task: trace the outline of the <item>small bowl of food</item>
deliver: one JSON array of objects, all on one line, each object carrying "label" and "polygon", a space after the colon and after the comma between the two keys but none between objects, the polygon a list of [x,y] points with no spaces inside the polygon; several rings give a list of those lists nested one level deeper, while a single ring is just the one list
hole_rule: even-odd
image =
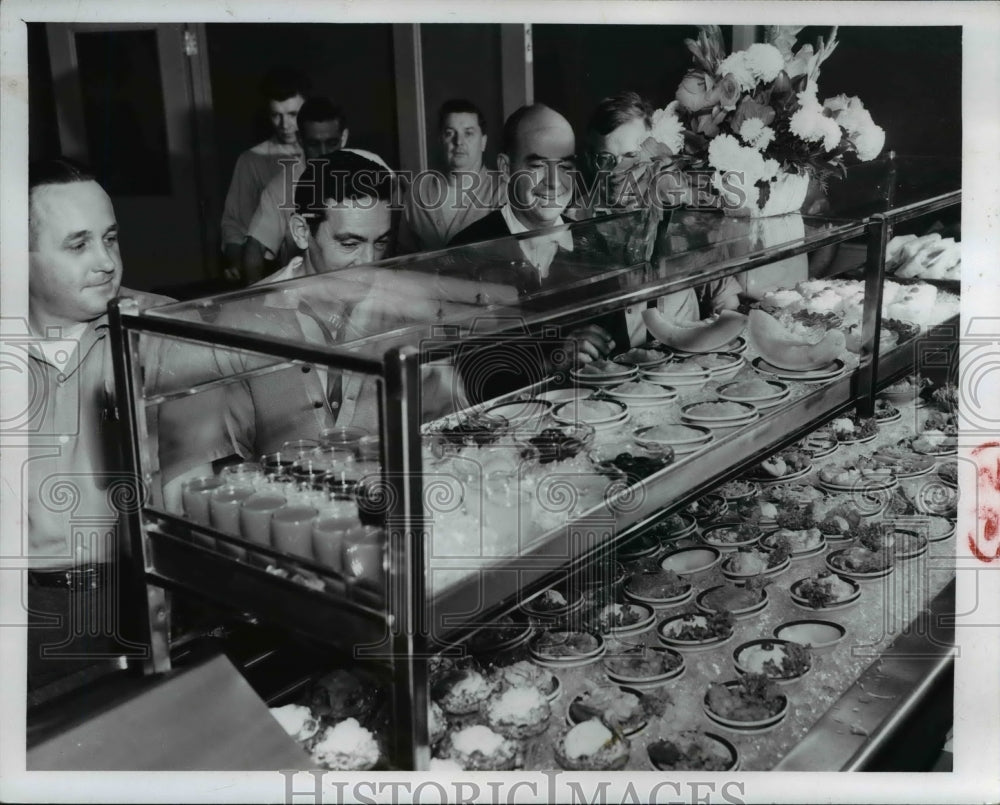
[{"label": "small bowl of food", "polygon": [[841,625],[831,621],[808,619],[788,621],[780,625],[774,629],[773,634],[777,638],[798,643],[814,653],[825,653],[833,650],[846,635],[846,629]]},{"label": "small bowl of food", "polygon": [[678,392],[674,387],[656,384],[646,380],[634,380],[627,383],[608,388],[601,393],[612,399],[617,400],[627,405],[631,408],[656,408],[677,398]]},{"label": "small bowl of food", "polygon": [[650,606],[637,602],[630,602],[622,603],[614,602],[604,606],[595,614],[591,623],[593,630],[603,635],[618,638],[637,635],[649,630],[654,626],[655,618],[653,610]]},{"label": "small bowl of food", "polygon": [[762,532],[758,527],[743,521],[719,523],[703,527],[701,534],[701,538],[703,542],[723,553],[728,553],[752,546],[760,540]]},{"label": "small bowl of food", "polygon": [[753,498],[760,494],[761,486],[755,482],[746,480],[736,479],[727,482],[717,489],[717,494],[723,497],[727,504],[734,505]]},{"label": "small bowl of food", "polygon": [[744,674],[763,674],[781,685],[799,681],[811,668],[812,664],[809,652],[798,643],[783,639],[762,638],[743,643],[734,650],[733,657],[737,670]]},{"label": "small bowl of food", "polygon": [[665,348],[648,348],[636,347],[613,357],[612,361],[619,364],[643,369],[657,366],[665,363],[671,359],[672,353]]},{"label": "small bowl of food", "polygon": [[558,698],[562,690],[562,685],[559,677],[550,670],[539,666],[527,660],[520,660],[509,665],[501,666],[495,670],[495,676],[501,688],[522,687],[534,687],[541,691],[550,702]]},{"label": "small bowl of food", "polygon": [[594,388],[602,388],[621,384],[637,377],[639,371],[635,366],[625,365],[606,360],[596,360],[570,371],[570,378],[579,385]]},{"label": "small bowl of food", "polygon": [[707,523],[726,514],[729,508],[729,504],[723,496],[715,493],[709,493],[695,500],[685,507],[684,513],[691,515],[700,523]]},{"label": "small bowl of food", "polygon": [[664,620],[657,627],[657,636],[661,643],[667,647],[683,652],[698,652],[712,649],[727,643],[734,635],[734,618],[729,612],[722,612],[715,615],[684,613]]},{"label": "small bowl of food", "polygon": [[605,640],[598,635],[589,632],[556,630],[543,632],[531,641],[528,647],[531,658],[540,665],[551,668],[564,668],[582,666],[599,660],[606,650]]},{"label": "small bowl of food", "polygon": [[695,771],[734,772],[740,769],[740,757],[736,746],[728,740],[715,734],[693,730],[687,730],[676,734],[647,743],[647,754],[654,769],[661,771]]},{"label": "small bowl of food", "polygon": [[752,578],[769,578],[779,575],[787,570],[791,562],[790,556],[786,554],[782,557],[779,551],[764,551],[753,549],[744,549],[731,554],[723,561],[721,567],[722,575],[728,580],[736,584],[744,584]]},{"label": "small bowl of food", "polygon": [[512,427],[520,427],[540,422],[548,416],[553,408],[553,403],[549,400],[534,398],[536,399],[512,400],[494,405],[486,409],[482,415],[495,418],[499,417],[509,422]]},{"label": "small bowl of food", "polygon": [[483,705],[482,712],[488,726],[496,733],[510,739],[521,741],[544,732],[548,725],[551,712],[549,700],[542,691],[533,686],[516,686],[507,688],[493,694]]},{"label": "small bowl of food", "polygon": [[852,607],[860,600],[861,590],[859,583],[851,578],[842,577],[834,573],[821,571],[809,577],[795,581],[789,588],[792,603],[801,608],[812,611],[835,611]]},{"label": "small bowl of food", "polygon": [[741,354],[721,352],[713,352],[694,355],[687,358],[687,362],[708,370],[712,380],[720,382],[730,380],[735,377],[746,362],[745,358]]},{"label": "small bowl of food", "polygon": [[559,584],[528,599],[521,604],[521,610],[531,618],[551,621],[563,618],[584,606],[585,600],[583,593],[579,588],[570,586],[566,584]]},{"label": "small bowl of food", "polygon": [[848,548],[832,551],[826,558],[826,565],[835,574],[863,583],[876,581],[884,578],[891,574],[894,569],[892,548],[886,549],[872,550],[864,545],[855,545]]},{"label": "small bowl of food", "polygon": [[523,765],[523,756],[519,743],[495,732],[485,725],[476,724],[450,733],[444,738],[438,748],[438,757],[453,760],[465,771],[511,771]]},{"label": "small bowl of food", "polygon": [[519,431],[515,436],[521,448],[521,455],[524,460],[532,460],[540,464],[548,464],[565,461],[587,452],[591,446],[595,437],[595,431],[592,426],[581,423],[554,425],[539,430]]},{"label": "small bowl of food", "polygon": [[609,771],[622,769],[627,765],[630,754],[630,744],[627,738],[613,731],[598,718],[591,718],[564,731],[556,739],[553,746],[555,758],[561,768],[573,771]]},{"label": "small bowl of food", "polygon": [[676,572],[659,570],[652,572],[641,571],[633,573],[626,577],[623,587],[624,594],[629,599],[656,608],[664,608],[679,605],[688,601],[693,593],[693,586]]},{"label": "small bowl of food", "polygon": [[444,712],[456,716],[467,715],[478,711],[482,703],[486,701],[496,688],[496,682],[475,668],[454,669],[442,675],[431,686],[431,696],[441,707]]},{"label": "small bowl of food", "polygon": [[614,682],[635,687],[656,686],[668,680],[680,678],[686,670],[683,655],[672,649],[641,645],[623,650],[617,650],[606,656],[603,662],[605,673]]},{"label": "small bowl of food", "polygon": [[720,550],[709,546],[701,547],[696,547],[681,548],[670,552],[661,559],[659,564],[663,570],[672,571],[682,576],[695,574],[706,571],[718,564],[721,558]]},{"label": "small bowl of food", "polygon": [[637,428],[633,433],[634,442],[641,446],[669,446],[674,452],[675,456],[687,455],[696,452],[714,440],[714,436],[711,429],[702,426],[679,424],[664,424]]},{"label": "small bowl of food", "polygon": [[767,607],[769,598],[766,587],[753,585],[746,587],[740,587],[729,584],[709,588],[699,593],[695,600],[695,604],[700,611],[708,615],[716,615],[723,612],[729,612],[737,620],[744,620],[759,614]]},{"label": "small bowl of food", "polygon": [[727,730],[742,734],[754,734],[769,731],[781,723],[788,713],[788,697],[781,693],[778,685],[764,674],[744,674],[739,680],[711,684],[703,700],[704,712],[710,720]]},{"label": "small bowl of food", "polygon": [[587,689],[571,701],[567,713],[567,721],[571,724],[579,724],[594,718],[600,719],[604,724],[622,735],[629,736],[641,731],[648,724],[649,710],[644,693],[625,687],[602,685],[589,685]]}]

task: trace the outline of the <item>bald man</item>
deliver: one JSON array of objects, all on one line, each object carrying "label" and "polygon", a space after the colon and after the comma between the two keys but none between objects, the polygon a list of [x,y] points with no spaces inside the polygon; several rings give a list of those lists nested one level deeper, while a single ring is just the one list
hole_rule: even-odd
[{"label": "bald man", "polygon": [[[507,185],[507,197],[504,206],[462,230],[450,241],[449,245],[467,244],[525,232],[549,228],[563,223],[562,214],[572,201],[575,138],[571,124],[560,114],[541,103],[518,108],[505,122],[497,165]],[[544,274],[551,257],[543,247],[537,255],[532,248],[536,241],[522,241],[522,249],[530,262]],[[564,232],[564,243],[557,243],[571,249],[573,240],[568,232]]]}]

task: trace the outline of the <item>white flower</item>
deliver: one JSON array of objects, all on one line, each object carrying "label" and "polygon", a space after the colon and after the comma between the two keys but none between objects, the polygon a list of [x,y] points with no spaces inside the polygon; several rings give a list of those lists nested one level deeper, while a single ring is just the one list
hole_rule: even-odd
[{"label": "white flower", "polygon": [[779,50],[771,44],[757,43],[750,45],[746,52],[745,62],[757,81],[770,82],[776,79],[779,73],[783,70],[785,65],[783,56]]},{"label": "white flower", "polygon": [[815,141],[823,138],[825,133],[825,117],[822,112],[822,108],[817,105],[804,105],[792,115],[789,121],[789,128],[792,133],[804,141]]},{"label": "white flower", "polygon": [[870,161],[877,157],[884,146],[885,140],[885,131],[880,127],[876,125],[872,125],[871,127],[859,133],[852,141],[857,153],[858,158],[862,161]]},{"label": "white flower", "polygon": [[742,123],[738,133],[741,139],[752,146],[764,127],[763,121],[758,118],[749,118]]},{"label": "white flower", "polygon": [[870,129],[875,125],[870,113],[865,108],[862,102],[856,97],[850,98],[842,95],[824,102],[824,108],[829,110],[836,121],[851,135]]},{"label": "white flower", "polygon": [[763,151],[771,142],[775,135],[774,130],[764,124],[762,120],[758,118],[747,118],[740,127],[739,134],[743,141],[759,150]]},{"label": "white flower", "polygon": [[744,187],[749,188],[759,181],[772,179],[777,173],[780,165],[773,159],[765,160],[757,148],[742,146],[736,138],[728,134],[721,134],[709,142],[709,163],[718,171],[712,181],[721,189],[721,174],[726,173],[736,173],[740,175]]},{"label": "white flower", "polygon": [[795,78],[799,76],[809,74],[816,64],[818,57],[811,44],[804,44],[799,50],[785,65],[785,69],[790,78]]},{"label": "white flower", "polygon": [[651,136],[656,140],[665,145],[675,154],[679,153],[683,147],[683,127],[676,113],[678,102],[674,101],[665,108],[657,110],[652,114],[652,125]]},{"label": "white flower", "polygon": [[823,134],[823,146],[825,151],[831,151],[837,147],[841,141],[843,134],[841,127],[833,118],[823,116],[822,132]]},{"label": "white flower", "polygon": [[849,105],[849,99],[845,94],[842,94],[826,99],[823,103],[824,108],[835,114],[847,109]]},{"label": "white flower", "polygon": [[749,90],[754,88],[757,79],[747,59],[746,51],[737,51],[722,61],[717,70],[717,75],[724,77],[728,74],[733,75],[742,90]]}]

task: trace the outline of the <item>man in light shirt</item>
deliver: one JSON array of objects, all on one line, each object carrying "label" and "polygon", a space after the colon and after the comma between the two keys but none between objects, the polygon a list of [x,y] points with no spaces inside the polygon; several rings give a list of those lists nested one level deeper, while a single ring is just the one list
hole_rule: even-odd
[{"label": "man in light shirt", "polygon": [[398,238],[398,251],[403,254],[444,248],[454,236],[501,205],[503,200],[502,185],[496,174],[486,170],[483,162],[487,141],[485,117],[475,105],[464,99],[451,99],[442,105],[438,118],[441,149],[446,169],[445,174],[429,171],[415,176],[405,203]]},{"label": "man in light shirt", "polygon": [[232,279],[239,278],[243,249],[251,221],[265,187],[272,178],[282,170],[282,160],[301,158],[302,150],[299,140],[297,116],[309,89],[309,80],[298,71],[287,67],[271,69],[260,85],[260,93],[265,101],[272,131],[268,139],[243,152],[237,159],[225,201],[221,226],[222,243],[227,276]]},{"label": "man in light shirt", "polygon": [[[152,407],[145,414],[151,441],[144,449],[148,476],[162,483],[147,486],[124,471],[121,453],[123,438],[113,376],[107,303],[118,296],[129,296],[145,308],[173,300],[121,288],[122,269],[115,212],[110,198],[87,168],[63,158],[32,163],[29,169],[29,329],[26,354],[34,389],[25,508],[29,621],[28,687],[30,692],[134,648],[120,643],[119,599],[123,570],[118,568],[120,503],[135,499],[134,489],[142,487],[155,506],[163,499],[178,498],[183,478],[211,471],[210,462],[225,455],[225,444],[202,430],[210,397],[195,395]],[[140,337],[137,350],[145,389],[185,383],[187,347],[180,342]]]},{"label": "man in light shirt", "polygon": [[288,231],[288,221],[294,210],[294,184],[301,176],[306,160],[315,159],[324,154],[334,152],[346,146],[349,133],[346,116],[342,110],[326,97],[313,97],[304,102],[297,117],[303,154],[298,160],[290,157],[282,161],[282,170],[272,178],[262,192],[258,206],[250,223],[242,254],[243,277],[251,283],[287,264],[298,250]]},{"label": "man in light shirt", "polygon": [[[352,343],[412,321],[434,321],[435,310],[419,282],[406,282],[393,271],[370,267],[388,255],[392,240],[391,202],[394,177],[382,164],[345,149],[308,164],[295,192],[296,210],[289,222],[290,233],[302,254],[257,285],[274,291],[255,294],[227,305],[217,320],[217,324],[299,342],[325,343],[352,350]],[[252,459],[279,450],[286,440],[316,439],[322,430],[334,426],[354,425],[379,433],[379,386],[375,377],[320,366],[295,366],[275,372],[254,374],[255,370],[273,364],[275,360],[216,347],[211,355],[222,377],[245,376],[226,387],[225,423],[236,454]],[[447,365],[428,364],[423,369],[423,416],[430,419],[464,403],[460,385]],[[337,274],[326,283],[320,278],[327,274]]]}]

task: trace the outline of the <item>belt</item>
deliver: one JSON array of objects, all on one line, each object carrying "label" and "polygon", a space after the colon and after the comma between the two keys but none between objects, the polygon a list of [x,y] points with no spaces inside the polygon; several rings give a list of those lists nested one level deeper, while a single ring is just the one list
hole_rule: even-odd
[{"label": "belt", "polygon": [[101,563],[72,568],[55,570],[28,570],[28,581],[30,586],[56,588],[63,588],[73,591],[81,591],[94,590],[104,586],[109,578],[110,563]]}]

